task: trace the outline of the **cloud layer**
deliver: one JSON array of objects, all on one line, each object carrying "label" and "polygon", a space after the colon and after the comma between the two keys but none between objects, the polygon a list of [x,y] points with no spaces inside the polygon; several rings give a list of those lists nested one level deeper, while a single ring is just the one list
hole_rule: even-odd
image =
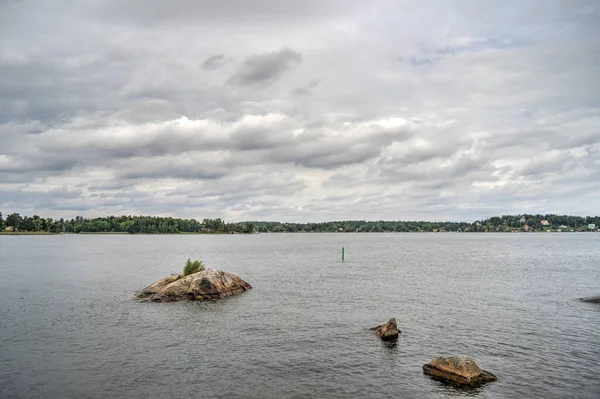
[{"label": "cloud layer", "polygon": [[282,2],[269,0],[224,2],[222,6],[210,1],[139,1],[37,2],[27,0],[0,2],[0,211],[56,217],[129,213],[240,220],[319,221],[337,219],[403,219],[470,220],[500,214],[523,212],[597,214],[600,201],[600,40],[600,7],[596,1],[579,1],[577,8],[565,1],[489,2],[343,1]]}]

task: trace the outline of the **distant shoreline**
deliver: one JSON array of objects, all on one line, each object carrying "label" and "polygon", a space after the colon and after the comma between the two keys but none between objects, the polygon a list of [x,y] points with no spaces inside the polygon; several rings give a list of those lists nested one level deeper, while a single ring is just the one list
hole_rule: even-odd
[{"label": "distant shoreline", "polygon": [[46,232],[39,232],[19,231],[0,231],[0,235],[4,235],[8,236],[13,235],[13,236],[34,235],[59,235],[62,233]]},{"label": "distant shoreline", "polygon": [[13,233],[20,235],[29,233],[110,234],[237,234],[312,232],[348,233],[425,232],[575,232],[600,231],[600,216],[540,215],[541,214],[506,215],[468,222],[457,222],[348,220],[311,223],[278,222],[268,221],[251,221],[228,223],[219,218],[214,219],[206,218],[202,220],[152,216],[135,216],[129,215],[88,218],[78,217],[70,219],[62,219],[42,218],[37,215],[31,217],[13,213],[4,216],[0,212],[0,232]]},{"label": "distant shoreline", "polygon": [[397,231],[371,232],[332,232],[324,231],[320,232],[316,231],[276,232],[246,233],[199,232],[160,233],[139,233],[117,232],[90,232],[68,233],[40,232],[0,231],[0,236],[49,236],[72,235],[134,235],[139,236],[143,235],[148,236],[171,235],[173,236],[180,235],[247,235],[270,234],[361,234],[486,234],[495,233],[506,234],[517,233],[521,234],[542,233],[597,233],[597,231],[556,231],[546,230],[544,231],[503,231],[481,232],[472,231],[466,232],[448,231],[444,232],[422,231],[401,232]]}]

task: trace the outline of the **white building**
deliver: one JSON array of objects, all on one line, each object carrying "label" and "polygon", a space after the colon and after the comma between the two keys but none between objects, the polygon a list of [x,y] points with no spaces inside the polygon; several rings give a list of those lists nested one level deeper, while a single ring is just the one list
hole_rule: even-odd
[{"label": "white building", "polygon": [[588,225],[588,229],[591,229],[592,230],[596,228],[596,225],[593,223],[589,224]]}]

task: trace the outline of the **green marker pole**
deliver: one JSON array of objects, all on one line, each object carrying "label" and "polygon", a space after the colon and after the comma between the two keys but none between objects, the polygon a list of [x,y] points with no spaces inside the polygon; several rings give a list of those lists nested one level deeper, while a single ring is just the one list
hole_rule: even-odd
[{"label": "green marker pole", "polygon": [[344,247],[342,247],[342,261],[344,261]]}]

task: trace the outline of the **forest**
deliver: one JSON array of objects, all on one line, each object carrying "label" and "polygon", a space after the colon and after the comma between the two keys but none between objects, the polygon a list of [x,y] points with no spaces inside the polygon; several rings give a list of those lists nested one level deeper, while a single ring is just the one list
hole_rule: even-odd
[{"label": "forest", "polygon": [[305,232],[522,232],[549,231],[597,231],[600,227],[600,216],[588,217],[548,214],[544,215],[538,214],[507,215],[468,222],[395,221],[371,221],[357,220],[314,223],[290,223],[266,221],[254,221],[227,223],[219,218],[214,219],[206,218],[202,220],[147,216],[116,216],[85,218],[80,216],[70,219],[62,219],[44,218],[37,215],[29,216],[22,216],[18,213],[12,213],[5,216],[0,211],[0,232],[61,233],[107,233],[152,234],[177,234],[181,233],[214,234],[284,233]]}]

